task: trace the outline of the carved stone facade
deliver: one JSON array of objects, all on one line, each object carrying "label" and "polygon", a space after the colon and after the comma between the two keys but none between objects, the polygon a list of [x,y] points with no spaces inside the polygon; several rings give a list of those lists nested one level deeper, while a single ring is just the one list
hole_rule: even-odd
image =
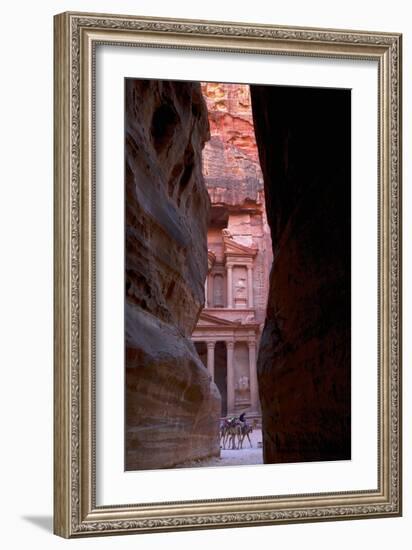
[{"label": "carved stone facade", "polygon": [[247,412],[249,417],[260,417],[260,404],[256,370],[256,355],[266,313],[269,275],[272,259],[272,250],[270,232],[266,216],[262,173],[259,164],[251,110],[249,87],[244,85],[208,83],[201,86],[208,107],[211,138],[206,144],[203,153],[203,174],[211,201],[208,234],[208,272],[205,284],[205,307],[201,313],[192,337],[201,359],[207,367],[211,378],[218,386],[222,399],[222,417]]}]

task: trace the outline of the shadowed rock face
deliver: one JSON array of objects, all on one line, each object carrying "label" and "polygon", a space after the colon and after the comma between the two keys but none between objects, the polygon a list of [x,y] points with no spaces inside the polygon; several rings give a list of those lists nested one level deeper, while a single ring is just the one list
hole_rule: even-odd
[{"label": "shadowed rock face", "polygon": [[349,459],[351,451],[350,432],[350,136],[350,92],[339,90],[317,90],[262,86],[250,86],[255,129],[264,179],[267,214],[272,236],[274,259],[271,273],[267,315],[258,356],[258,378],[263,417],[264,460],[268,463],[322,460]]},{"label": "shadowed rock face", "polygon": [[207,112],[199,84],[129,79],[126,83],[126,210],[126,302],[125,306],[126,352],[126,470],[170,467],[185,461],[219,454],[219,438],[220,396],[189,338],[193,330],[204,302],[204,285],[207,269],[207,221],[210,202],[201,174],[201,151],[209,135]]}]

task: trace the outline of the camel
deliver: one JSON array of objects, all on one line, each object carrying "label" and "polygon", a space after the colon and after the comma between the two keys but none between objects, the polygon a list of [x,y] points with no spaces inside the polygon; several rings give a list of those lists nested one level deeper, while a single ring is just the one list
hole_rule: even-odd
[{"label": "camel", "polygon": [[221,448],[226,449],[227,443],[229,449],[235,450],[236,449],[243,449],[243,442],[247,436],[251,449],[253,447],[251,442],[250,435],[249,435],[253,430],[252,426],[248,425],[244,417],[244,413],[239,417],[233,417],[223,420],[220,427]]},{"label": "camel", "polygon": [[250,437],[250,435],[253,431],[253,427],[252,426],[245,423],[241,428],[241,432],[240,437],[238,443],[238,448],[243,449],[243,443],[246,437],[247,437],[248,440],[251,448],[253,447]]},{"label": "camel", "polygon": [[237,418],[233,417],[233,418],[226,419],[222,422],[220,430],[221,439],[222,443],[222,448],[226,450],[226,444],[229,443],[229,448],[235,449],[236,448],[235,444],[237,431],[238,422]]},{"label": "camel", "polygon": [[229,447],[233,450],[237,449],[239,448],[238,444],[241,433],[241,428],[240,424],[236,423],[233,423],[228,429],[228,435]]}]

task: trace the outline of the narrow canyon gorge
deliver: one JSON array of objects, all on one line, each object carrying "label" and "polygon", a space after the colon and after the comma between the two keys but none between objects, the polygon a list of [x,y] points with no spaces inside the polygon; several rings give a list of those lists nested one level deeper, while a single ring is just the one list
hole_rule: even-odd
[{"label": "narrow canyon gorge", "polygon": [[244,413],[262,430],[263,458],[265,463],[350,459],[350,104],[350,91],[130,79],[126,80],[125,231],[125,325],[126,395],[125,459],[127,470],[166,468],[220,456],[219,418]]}]

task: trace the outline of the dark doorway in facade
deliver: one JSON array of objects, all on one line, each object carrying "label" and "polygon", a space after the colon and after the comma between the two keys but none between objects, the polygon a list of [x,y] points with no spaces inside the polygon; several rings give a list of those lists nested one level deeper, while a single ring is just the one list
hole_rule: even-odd
[{"label": "dark doorway in facade", "polygon": [[222,407],[221,416],[226,418],[227,412],[227,355],[225,343],[221,341],[216,343],[215,350],[215,382],[218,388],[221,395],[221,399]]}]

